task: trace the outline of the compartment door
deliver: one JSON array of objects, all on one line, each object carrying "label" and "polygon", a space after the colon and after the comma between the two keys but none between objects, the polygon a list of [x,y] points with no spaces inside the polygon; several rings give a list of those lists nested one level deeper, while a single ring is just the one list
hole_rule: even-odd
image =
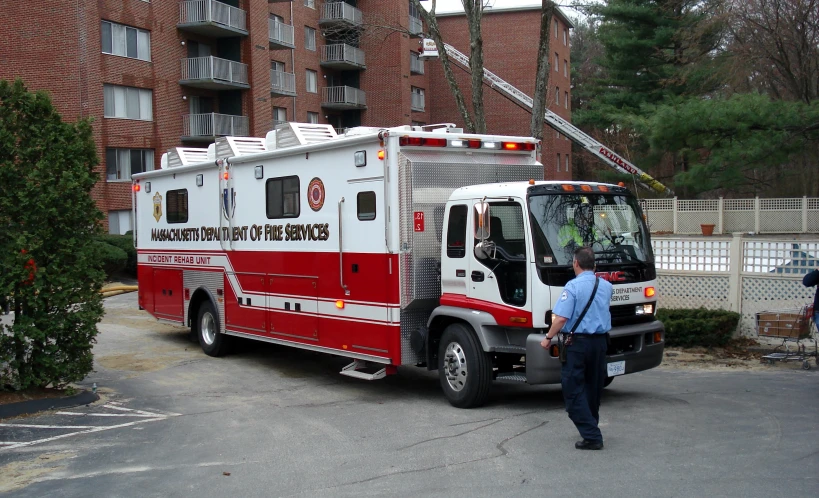
[{"label": "compartment door", "polygon": [[308,277],[289,275],[267,275],[268,309],[268,323],[269,333],[275,336],[291,337],[318,341],[319,337],[318,316],[318,279],[314,277]]},{"label": "compartment door", "polygon": [[153,269],[153,276],[154,302],[154,314],[159,318],[177,321],[183,321],[183,279],[181,270]]}]

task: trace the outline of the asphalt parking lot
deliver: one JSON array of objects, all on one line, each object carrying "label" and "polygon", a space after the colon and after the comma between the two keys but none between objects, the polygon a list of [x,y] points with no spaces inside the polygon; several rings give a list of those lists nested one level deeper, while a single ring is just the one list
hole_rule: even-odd
[{"label": "asphalt parking lot", "polygon": [[82,384],[97,384],[103,399],[91,405],[0,422],[0,493],[5,496],[437,496],[454,494],[468,496],[813,496],[819,492],[819,372],[777,368],[755,371],[659,369],[616,379],[604,395],[601,424],[607,448],[598,452],[580,452],[572,447],[578,436],[563,409],[559,388],[496,384],[488,406],[473,410],[452,409],[440,392],[435,372],[403,367],[397,375],[372,383],[337,375],[347,360],[277,346],[243,342],[230,357],[207,358],[184,330],[160,324],[136,308],[135,293],[106,299],[107,312],[95,350],[96,370]]}]

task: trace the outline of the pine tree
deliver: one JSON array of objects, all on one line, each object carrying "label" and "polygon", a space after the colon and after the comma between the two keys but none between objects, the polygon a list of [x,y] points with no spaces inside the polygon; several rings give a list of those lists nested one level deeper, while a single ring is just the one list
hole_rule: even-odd
[{"label": "pine tree", "polygon": [[98,162],[90,123],[84,119],[74,124],[63,122],[47,94],[28,92],[23,83],[19,79],[13,83],[0,80],[0,228],[0,295],[9,298],[14,311],[14,324],[0,327],[0,388],[23,389],[34,386],[62,386],[85,377],[92,368],[92,346],[103,311],[99,290],[104,277],[94,239],[99,233],[102,216],[90,194],[98,178],[93,169]]}]

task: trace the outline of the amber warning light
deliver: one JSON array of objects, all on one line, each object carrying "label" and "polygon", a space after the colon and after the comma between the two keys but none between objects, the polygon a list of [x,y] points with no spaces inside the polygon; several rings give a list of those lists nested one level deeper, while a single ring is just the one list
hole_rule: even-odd
[{"label": "amber warning light", "polygon": [[646,287],[644,290],[644,296],[647,298],[654,297],[655,295],[655,288],[653,287]]}]

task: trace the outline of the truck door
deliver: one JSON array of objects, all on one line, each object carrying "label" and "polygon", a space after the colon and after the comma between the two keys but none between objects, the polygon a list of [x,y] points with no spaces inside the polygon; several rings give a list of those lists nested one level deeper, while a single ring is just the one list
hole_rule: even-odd
[{"label": "truck door", "polygon": [[[478,300],[495,304],[523,307],[527,305],[528,293],[526,235],[522,205],[515,201],[489,202],[490,212],[490,232],[489,239],[498,248],[493,257],[479,260],[475,255],[473,248],[480,241],[474,237],[474,228],[472,232],[472,243],[467,255],[470,261],[468,280],[468,297]],[[475,200],[471,211],[473,218],[476,212],[474,205],[481,201]]]}]

